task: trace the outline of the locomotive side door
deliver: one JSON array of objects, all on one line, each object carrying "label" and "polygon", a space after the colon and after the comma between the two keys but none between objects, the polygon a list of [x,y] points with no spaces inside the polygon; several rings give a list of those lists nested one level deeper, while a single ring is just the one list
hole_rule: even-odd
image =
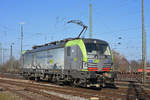
[{"label": "locomotive side door", "polygon": [[65,47],[64,54],[64,69],[67,70],[71,69],[71,47]]},{"label": "locomotive side door", "polygon": [[74,45],[76,46],[66,47],[65,52],[65,64],[67,69],[79,70],[82,64],[81,61],[81,57],[82,59],[81,55],[81,51],[79,47],[80,46]]}]

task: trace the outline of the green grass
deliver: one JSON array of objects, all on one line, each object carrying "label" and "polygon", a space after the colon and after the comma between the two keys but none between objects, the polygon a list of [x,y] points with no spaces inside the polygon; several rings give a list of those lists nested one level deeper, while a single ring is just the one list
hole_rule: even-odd
[{"label": "green grass", "polygon": [[12,96],[6,93],[2,93],[4,92],[0,93],[0,100],[12,100],[11,97]]},{"label": "green grass", "polygon": [[24,100],[16,95],[11,94],[13,93],[6,92],[0,92],[0,100]]}]

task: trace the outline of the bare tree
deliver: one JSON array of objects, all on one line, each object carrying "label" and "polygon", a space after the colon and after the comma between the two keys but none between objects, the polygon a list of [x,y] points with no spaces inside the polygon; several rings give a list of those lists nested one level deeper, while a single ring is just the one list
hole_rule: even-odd
[{"label": "bare tree", "polygon": [[132,60],[130,63],[131,72],[138,72],[138,70],[140,67],[140,63],[136,62],[138,61]]},{"label": "bare tree", "polygon": [[128,61],[124,56],[117,52],[113,50],[112,52],[114,59],[114,71],[125,72],[127,72],[129,69],[129,62]]},{"label": "bare tree", "polygon": [[20,68],[19,69],[20,64],[19,66],[19,61],[17,59],[16,61],[14,57],[13,57],[10,59],[2,65],[0,67],[0,71],[3,72],[10,72],[15,73],[19,72]]}]

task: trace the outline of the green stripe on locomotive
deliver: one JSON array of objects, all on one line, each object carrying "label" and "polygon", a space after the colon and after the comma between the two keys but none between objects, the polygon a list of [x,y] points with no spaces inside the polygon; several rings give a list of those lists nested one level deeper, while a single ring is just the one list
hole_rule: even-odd
[{"label": "green stripe on locomotive", "polygon": [[82,39],[78,39],[76,40],[72,40],[67,42],[65,46],[66,47],[78,45],[80,48],[83,55],[83,60],[84,62],[88,62],[87,52],[85,46],[85,45]]}]

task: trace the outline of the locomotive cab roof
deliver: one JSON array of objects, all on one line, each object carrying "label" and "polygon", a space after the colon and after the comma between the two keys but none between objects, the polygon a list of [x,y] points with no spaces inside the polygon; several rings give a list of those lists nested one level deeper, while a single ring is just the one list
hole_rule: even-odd
[{"label": "locomotive cab roof", "polygon": [[108,44],[106,41],[98,39],[85,38],[82,38],[82,40],[86,43],[94,43],[95,42],[101,44]]},{"label": "locomotive cab roof", "polygon": [[97,39],[85,38],[68,38],[63,40],[57,41],[56,41],[44,44],[45,45],[41,45],[33,46],[32,49],[34,49],[39,48],[45,46],[49,46],[61,44],[65,44],[67,42],[71,40],[81,39],[86,43],[90,43],[96,41],[98,42],[96,43],[107,44],[108,44],[106,41]]},{"label": "locomotive cab roof", "polygon": [[67,42],[72,40],[81,39],[85,42],[83,43],[95,43],[96,40],[96,43],[103,44],[108,44],[106,41],[97,39],[85,38],[68,38],[63,40],[57,41],[56,41],[44,44],[45,45],[40,45],[34,46],[33,45],[32,50],[27,50],[26,53],[31,53],[41,51],[46,49],[50,49],[64,47]]}]

